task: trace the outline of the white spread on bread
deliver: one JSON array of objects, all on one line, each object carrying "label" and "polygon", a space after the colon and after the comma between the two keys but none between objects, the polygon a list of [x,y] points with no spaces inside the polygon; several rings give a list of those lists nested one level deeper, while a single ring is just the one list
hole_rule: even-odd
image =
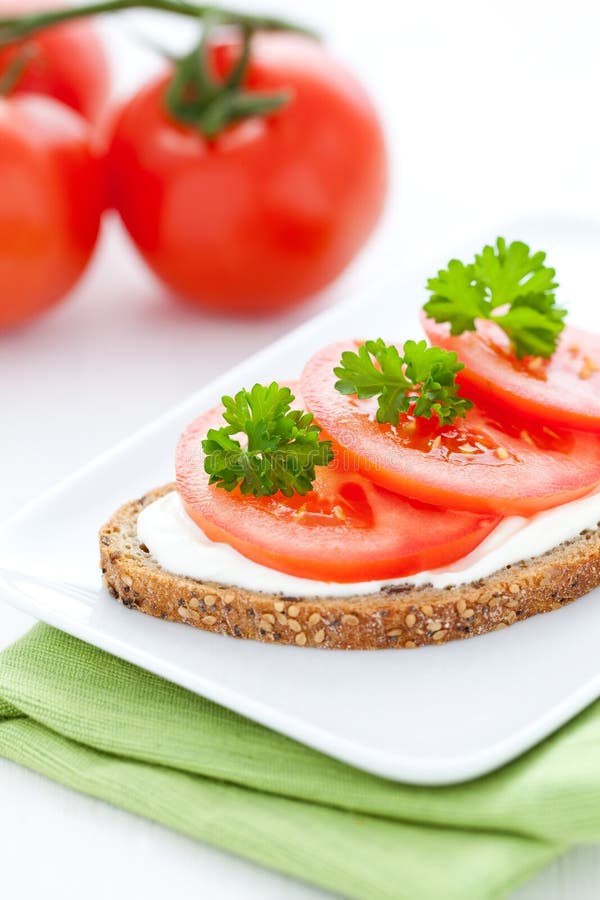
[{"label": "white spread on bread", "polygon": [[490,575],[506,566],[540,555],[573,538],[583,531],[596,528],[600,520],[600,488],[582,498],[539,513],[529,518],[514,516],[503,519],[490,535],[472,552],[446,567],[401,578],[357,583],[331,583],[296,577],[253,562],[225,543],[215,542],[208,538],[186,513],[176,490],[167,494],[143,509],[138,518],[138,538],[165,571],[203,581],[231,585],[261,592],[303,597],[329,596],[336,597],[375,593],[387,585],[404,584],[414,586],[429,584],[436,588],[473,582]]}]

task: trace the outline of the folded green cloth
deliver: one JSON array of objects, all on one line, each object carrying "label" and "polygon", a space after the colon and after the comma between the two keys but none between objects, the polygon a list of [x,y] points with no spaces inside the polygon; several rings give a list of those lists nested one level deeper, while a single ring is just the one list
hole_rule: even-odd
[{"label": "folded green cloth", "polygon": [[464,785],[440,788],[414,787],[377,778],[338,762],[47,626],[38,625],[23,639],[0,654],[0,754],[53,779],[213,845],[346,896],[366,900],[489,900],[502,897],[542,866],[573,844],[600,841],[600,703],[592,706],[554,736],[503,770]]}]

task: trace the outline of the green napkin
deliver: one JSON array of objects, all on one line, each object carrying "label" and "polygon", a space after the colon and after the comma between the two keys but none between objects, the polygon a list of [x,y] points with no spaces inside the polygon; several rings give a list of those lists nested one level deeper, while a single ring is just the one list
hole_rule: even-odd
[{"label": "green napkin", "polygon": [[203,841],[351,898],[407,900],[489,900],[501,897],[571,845],[600,840],[600,703],[591,707],[547,741],[501,771],[467,784],[442,788],[420,788],[384,780],[344,765],[45,625],[40,625],[0,655],[0,754],[53,779]]}]

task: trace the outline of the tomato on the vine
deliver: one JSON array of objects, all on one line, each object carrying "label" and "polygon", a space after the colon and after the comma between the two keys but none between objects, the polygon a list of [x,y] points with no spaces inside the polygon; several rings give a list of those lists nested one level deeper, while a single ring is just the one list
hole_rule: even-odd
[{"label": "tomato on the vine", "polygon": [[[314,40],[289,33],[259,33],[254,37],[243,86],[247,96],[258,97],[280,91],[288,92],[289,101],[267,116],[253,116],[231,123],[210,140],[191,124],[177,121],[167,107],[166,95],[173,75],[167,73],[143,88],[124,106],[116,120],[110,153],[110,170],[115,204],[135,244],[155,274],[180,295],[195,304],[224,311],[263,313],[293,305],[327,285],[344,269],[372,231],[382,209],[386,184],[386,154],[382,131],[374,109],[359,83]],[[208,54],[216,81],[226,79],[240,55],[240,41],[222,36],[214,39]]]},{"label": "tomato on the vine", "polygon": [[[13,93],[37,93],[52,96],[78,112],[90,121],[96,121],[108,101],[110,86],[110,77],[107,59],[100,39],[94,26],[89,20],[75,19],[36,33],[16,43],[12,43],[0,48],[0,79],[21,54],[23,65]],[[25,15],[29,12],[36,12],[55,7],[53,0],[0,0],[0,16]]]},{"label": "tomato on the vine", "polygon": [[30,94],[0,99],[0,330],[18,324],[60,300],[74,284],[83,271],[95,246],[101,213],[104,207],[104,181],[99,161],[93,156],[89,124],[85,120],[64,105],[48,97]]}]

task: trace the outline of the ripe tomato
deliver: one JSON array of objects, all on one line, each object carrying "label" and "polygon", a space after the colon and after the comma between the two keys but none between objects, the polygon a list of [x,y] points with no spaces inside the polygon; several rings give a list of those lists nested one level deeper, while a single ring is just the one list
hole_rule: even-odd
[{"label": "ripe tomato", "polygon": [[296,495],[291,498],[280,495],[258,498],[209,485],[200,442],[210,428],[222,424],[221,407],[199,417],[184,432],[176,452],[177,485],[187,512],[211,539],[228,543],[245,556],[259,563],[296,576],[324,581],[353,582],[400,577],[455,561],[475,548],[499,522],[499,517],[446,510],[410,501],[377,486],[355,472],[345,471],[334,463],[329,467],[318,467],[314,490],[304,497]]},{"label": "ripe tomato", "polygon": [[343,342],[326,347],[307,364],[301,380],[302,392],[308,407],[322,427],[344,451],[342,457],[346,466],[353,467],[388,489],[422,501],[460,509],[509,515],[529,515],[582,496],[600,483],[600,440],[597,436],[541,426],[513,415],[505,419],[499,410],[474,408],[450,425],[441,426],[435,417],[429,420],[408,415],[401,417],[398,427],[379,424],[375,419],[376,401],[341,395],[334,387],[336,377],[333,372],[344,350],[357,348],[357,342]]},{"label": "ripe tomato", "polygon": [[459,375],[459,380],[467,387],[470,394],[490,399],[508,410],[548,425],[600,432],[600,337],[568,326],[562,333],[555,353],[548,360],[537,357],[518,360],[511,351],[507,335],[493,323],[481,321],[476,332],[468,332],[458,336],[450,336],[447,323],[437,324],[432,319],[423,317],[423,325],[430,340],[437,345],[456,351],[465,368]]},{"label": "ripe tomato", "polygon": [[[108,63],[99,37],[91,21],[77,19],[39,32],[17,44],[11,44],[0,49],[0,76],[5,72],[17,55],[25,49],[27,53],[27,63],[16,85],[15,93],[33,92],[52,96],[75,110],[91,121],[95,121],[105,106],[109,96],[110,82]],[[0,0],[0,16],[21,15],[58,6],[51,0]]]},{"label": "ripe tomato", "polygon": [[[245,86],[255,92],[290,91],[290,101],[267,118],[250,118],[231,126],[209,142],[196,129],[176,123],[165,107],[165,90],[171,75],[164,75],[141,90],[122,110],[116,121],[110,154],[115,205],[145,261],[164,282],[192,303],[228,312],[265,313],[295,304],[327,285],[347,265],[372,231],[382,208],[386,182],[386,160],[383,136],[374,110],[361,87],[317,42],[297,35],[272,33],[256,35]],[[239,45],[222,39],[213,48],[215,71],[223,78],[239,55]]]},{"label": "ripe tomato", "polygon": [[86,121],[62,104],[50,98],[31,94],[0,99],[0,329],[15,325],[58,301],[71,288],[82,272],[90,257],[96,241],[104,198],[102,189],[103,181],[99,164],[93,157],[90,147],[90,130]]}]

